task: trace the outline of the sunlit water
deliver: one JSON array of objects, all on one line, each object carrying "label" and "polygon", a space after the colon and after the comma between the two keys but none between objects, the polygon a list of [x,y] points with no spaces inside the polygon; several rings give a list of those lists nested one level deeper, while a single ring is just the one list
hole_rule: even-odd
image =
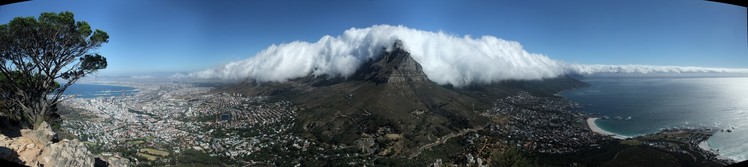
[{"label": "sunlit water", "polygon": [[562,92],[561,95],[579,103],[583,105],[582,111],[601,116],[607,116],[611,118],[606,120],[600,119],[596,122],[599,127],[607,131],[627,136],[634,136],[649,133],[653,133],[663,128],[678,127],[714,127],[722,129],[732,129],[732,133],[718,132],[707,141],[712,149],[718,149],[721,156],[740,161],[748,160],[748,77],[662,77],[656,78],[648,77],[592,77],[581,80],[592,85],[588,87]]},{"label": "sunlit water", "polygon": [[74,84],[66,89],[65,94],[70,95],[75,95],[79,98],[85,98],[106,97],[115,96],[130,95],[134,94],[137,90],[131,87],[117,86],[108,85],[88,84]]}]

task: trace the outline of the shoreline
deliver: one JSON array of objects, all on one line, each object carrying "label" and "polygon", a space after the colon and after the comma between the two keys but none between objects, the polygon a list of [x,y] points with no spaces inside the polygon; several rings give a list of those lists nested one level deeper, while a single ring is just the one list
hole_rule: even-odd
[{"label": "shoreline", "polygon": [[705,140],[703,141],[702,141],[698,144],[699,148],[701,148],[703,150],[708,151],[712,151],[710,147],[708,145],[707,141]]},{"label": "shoreline", "polygon": [[139,89],[140,88],[134,85],[128,84],[124,84],[120,82],[115,82],[97,81],[90,81],[88,82],[78,82],[75,84],[84,84],[97,85],[114,86],[125,87],[129,87],[137,89]]},{"label": "shoreline", "polygon": [[591,130],[592,131],[596,133],[608,136],[610,136],[617,139],[626,139],[631,137],[624,136],[604,130],[597,126],[595,122],[598,118],[587,118],[586,122]]},{"label": "shoreline", "polygon": [[[80,84],[85,85],[92,85],[105,86],[124,87],[129,88],[128,92],[132,93],[131,96],[141,93],[143,89],[140,87],[135,86],[131,85],[103,82],[105,83],[95,82],[82,82],[73,84],[74,85]],[[87,97],[80,93],[74,94],[67,94],[70,93],[67,89],[64,94],[73,98],[91,99],[95,99],[101,97],[111,97],[115,96],[107,93],[112,92],[119,92],[121,91],[111,90],[106,90],[100,91],[96,93],[90,94],[93,97]],[[99,94],[102,92],[106,93],[108,94]],[[118,96],[122,96],[120,95],[115,95]]]},{"label": "shoreline", "polygon": [[[708,140],[711,136],[704,140],[699,142],[696,146],[703,151],[714,155],[713,159],[715,159],[721,163],[732,164],[739,162],[735,159],[726,156],[720,153],[719,150],[711,148]],[[634,136],[626,136],[607,131],[601,128],[597,125],[595,121],[601,118],[593,117],[589,117],[589,114],[586,122],[589,128],[592,132],[604,135],[609,136],[616,139],[621,140],[631,139],[637,136],[645,135],[647,134],[642,134]],[[565,98],[568,100],[573,101],[561,95],[561,94],[567,91],[572,91],[578,88],[574,88],[570,89],[565,89],[552,95]],[[662,132],[661,128],[658,132]],[[585,113],[584,111],[580,113]]]},{"label": "shoreline", "polygon": [[738,160],[721,155],[718,150],[713,149],[709,146],[708,139],[707,140],[701,141],[698,145],[699,148],[705,151],[715,154],[717,159],[731,161],[735,162]]}]

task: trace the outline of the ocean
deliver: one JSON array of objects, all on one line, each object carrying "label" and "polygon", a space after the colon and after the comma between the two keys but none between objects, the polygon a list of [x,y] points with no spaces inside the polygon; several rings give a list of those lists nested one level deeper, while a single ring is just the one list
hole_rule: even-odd
[{"label": "ocean", "polygon": [[601,117],[606,116],[610,119],[598,119],[595,123],[603,130],[625,136],[634,136],[656,132],[662,128],[683,127],[711,127],[725,130],[729,129],[733,132],[718,132],[707,141],[711,149],[719,150],[719,155],[738,161],[748,160],[748,77],[705,77],[589,77],[581,80],[592,85],[591,86],[562,92],[559,94],[584,106],[578,110]]},{"label": "ocean", "polygon": [[132,95],[138,92],[136,88],[121,86],[104,85],[94,84],[84,84],[76,83],[67,88],[65,92],[66,95],[75,95],[79,98],[87,98],[106,97],[117,96],[128,95]]}]

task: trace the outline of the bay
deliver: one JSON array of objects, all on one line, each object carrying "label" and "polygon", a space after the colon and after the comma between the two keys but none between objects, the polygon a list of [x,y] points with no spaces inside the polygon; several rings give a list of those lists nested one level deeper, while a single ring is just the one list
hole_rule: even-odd
[{"label": "bay", "polygon": [[600,116],[606,116],[611,119],[597,119],[596,124],[604,130],[625,136],[635,136],[650,133],[654,133],[664,128],[682,127],[686,128],[709,127],[733,131],[729,132],[718,132],[708,140],[708,144],[711,149],[719,150],[719,155],[738,161],[748,160],[748,116],[748,77],[590,77],[581,80],[590,84],[592,86],[562,92],[560,95],[583,105],[581,111]]},{"label": "bay", "polygon": [[65,92],[66,95],[75,95],[79,98],[86,98],[107,97],[116,96],[131,95],[137,92],[137,89],[135,88],[123,86],[106,85],[94,84],[84,84],[76,83],[67,88]]}]

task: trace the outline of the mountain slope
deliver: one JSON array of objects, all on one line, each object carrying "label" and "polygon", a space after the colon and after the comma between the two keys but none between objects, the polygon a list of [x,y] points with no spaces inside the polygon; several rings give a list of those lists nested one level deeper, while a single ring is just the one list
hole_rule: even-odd
[{"label": "mountain slope", "polygon": [[416,152],[419,147],[435,141],[439,137],[458,133],[463,130],[481,128],[490,122],[487,118],[479,115],[474,111],[489,108],[493,100],[514,94],[519,91],[526,91],[540,95],[549,96],[561,90],[585,85],[583,83],[568,77],[563,77],[539,81],[509,81],[491,84],[476,85],[460,88],[438,85],[428,79],[421,67],[402,47],[402,43],[399,41],[394,44],[392,51],[386,52],[376,59],[370,60],[361,66],[355,74],[347,78],[323,76],[310,76],[293,80],[283,83],[259,83],[248,81],[220,90],[222,91],[252,95],[266,95],[290,100],[304,110],[299,112],[296,127],[297,132],[307,137],[331,144],[353,146],[367,153],[383,155],[393,155],[406,157]]}]

